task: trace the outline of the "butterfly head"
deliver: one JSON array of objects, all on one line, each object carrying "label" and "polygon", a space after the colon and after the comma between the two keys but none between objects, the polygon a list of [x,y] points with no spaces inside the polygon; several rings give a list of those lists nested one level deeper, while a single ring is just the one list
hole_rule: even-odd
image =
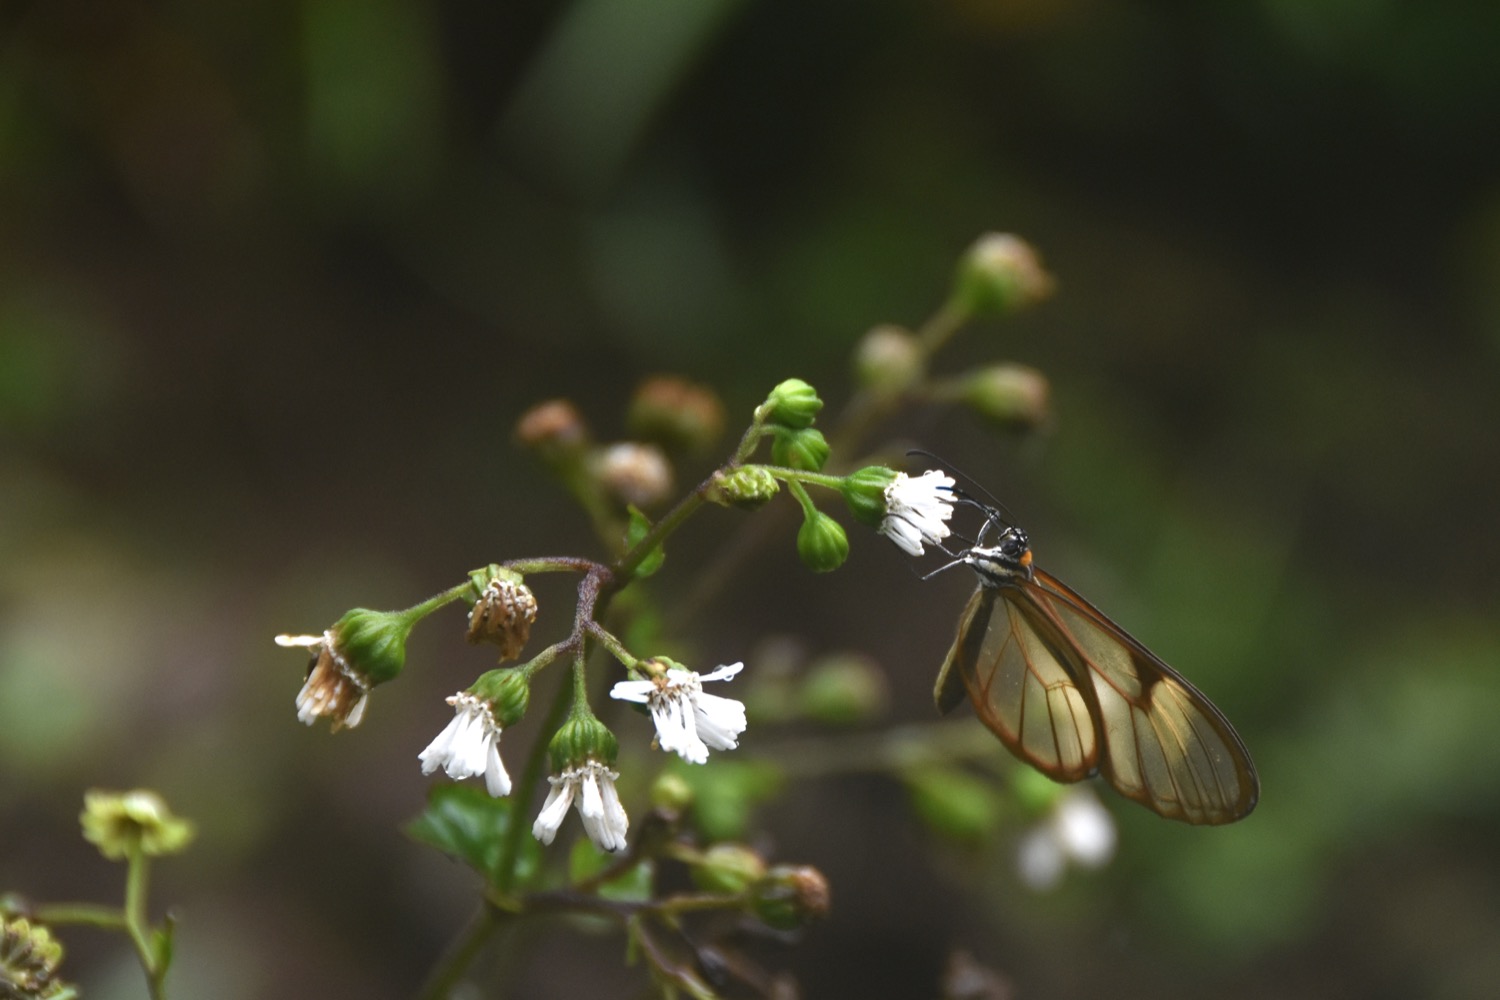
[{"label": "butterfly head", "polygon": [[989,586],[998,586],[1018,580],[1031,580],[1033,558],[1026,533],[1018,527],[1006,527],[993,546],[975,546],[962,553],[962,560],[979,575],[981,582]]}]

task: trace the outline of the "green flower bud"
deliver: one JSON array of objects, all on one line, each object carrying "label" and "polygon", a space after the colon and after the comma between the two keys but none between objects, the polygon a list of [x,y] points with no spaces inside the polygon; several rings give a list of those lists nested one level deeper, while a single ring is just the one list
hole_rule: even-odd
[{"label": "green flower bud", "polygon": [[195,826],[189,821],[172,815],[164,801],[154,792],[140,789],[122,793],[97,790],[85,792],[85,807],[79,818],[85,839],[95,844],[107,859],[118,860],[127,859],[136,848],[149,857],[181,853],[195,837]]},{"label": "green flower bud", "polygon": [[489,642],[500,647],[499,661],[515,659],[525,646],[537,614],[537,601],[520,574],[493,564],[485,569],[472,572],[470,578],[476,600],[469,614],[468,642],[472,643]]},{"label": "green flower bud", "polygon": [[932,829],[954,840],[970,843],[981,841],[992,835],[998,830],[1002,815],[1002,804],[999,796],[991,785],[962,771],[947,768],[929,767],[906,774],[906,781],[913,806],[917,812]]},{"label": "green flower bud", "polygon": [[681,775],[671,771],[660,773],[652,786],[650,796],[652,804],[655,808],[676,814],[683,812],[692,806],[695,797],[691,786]]},{"label": "green flower bud", "polygon": [[849,544],[843,528],[829,516],[813,509],[808,514],[797,534],[797,549],[800,557],[806,566],[814,572],[829,572],[838,569],[848,557]]},{"label": "green flower bud", "polygon": [[775,464],[805,471],[820,472],[830,455],[830,447],[822,433],[813,427],[795,431],[786,431],[779,428],[771,449],[772,459]]},{"label": "green flower bud", "polygon": [[1054,281],[1044,270],[1034,249],[1018,237],[1008,234],[989,233],[982,236],[973,244],[961,259],[950,301],[951,306],[970,316],[995,316],[1004,315],[1045,299],[1053,289]]},{"label": "green flower bud", "polygon": [[628,409],[627,422],[633,436],[661,443],[666,447],[700,453],[712,446],[723,433],[725,421],[724,407],[713,390],[674,376],[658,376],[647,379],[637,389]]},{"label": "green flower bud", "polygon": [[0,997],[18,1000],[72,1000],[79,995],[76,988],[59,980],[57,975],[65,950],[52,936],[48,928],[22,917],[0,919]]},{"label": "green flower bud", "polygon": [[810,668],[800,687],[797,697],[799,711],[807,718],[830,725],[849,725],[873,719],[883,712],[888,700],[888,692],[884,674],[876,663],[868,657],[853,653],[846,653],[821,660]]},{"label": "green flower bud", "polygon": [[745,509],[755,509],[765,504],[779,492],[780,486],[774,476],[762,466],[751,465],[736,468],[726,473],[721,470],[714,474],[707,499],[723,506],[733,506]]},{"label": "green flower bud", "polygon": [[963,383],[962,396],[964,401],[982,415],[1003,425],[1028,428],[1041,424],[1049,414],[1049,384],[1045,376],[1035,369],[1023,365],[1003,364],[982,369],[969,375]]},{"label": "green flower bud", "polygon": [[590,714],[576,715],[565,722],[556,732],[549,743],[549,752],[554,772],[561,773],[571,768],[578,768],[590,760],[608,765],[614,762],[618,754],[618,742],[611,731]]},{"label": "green flower bud", "polygon": [[511,727],[523,717],[529,704],[529,678],[523,671],[515,668],[504,668],[489,671],[481,675],[469,689],[469,693],[489,703],[491,712],[496,722],[502,727]]},{"label": "green flower bud", "polygon": [[751,887],[751,906],[757,917],[770,927],[781,930],[793,930],[826,916],[830,907],[830,893],[826,878],[816,869],[809,866],[778,865],[774,867],[760,880]]},{"label": "green flower bud", "polygon": [[386,612],[357,608],[346,613],[333,627],[334,645],[349,667],[361,674],[370,686],[393,679],[404,668],[405,644],[414,622],[400,612]]},{"label": "green flower bud", "polygon": [[814,388],[803,380],[794,378],[778,384],[757,411],[757,416],[769,424],[794,429],[801,429],[811,426],[823,405]]},{"label": "green flower bud", "polygon": [[895,470],[882,466],[869,466],[846,476],[840,486],[841,493],[856,519],[869,526],[879,527],[886,513],[885,489],[897,478]]},{"label": "green flower bud", "polygon": [[741,844],[726,843],[715,845],[705,851],[701,859],[692,863],[691,876],[695,884],[705,892],[728,895],[739,895],[744,893],[755,883],[766,876],[766,866],[764,861],[756,852]]},{"label": "green flower bud", "polygon": [[856,347],[854,363],[856,378],[860,386],[884,395],[892,395],[910,386],[921,378],[925,366],[920,342],[909,332],[897,326],[881,325],[868,331]]}]

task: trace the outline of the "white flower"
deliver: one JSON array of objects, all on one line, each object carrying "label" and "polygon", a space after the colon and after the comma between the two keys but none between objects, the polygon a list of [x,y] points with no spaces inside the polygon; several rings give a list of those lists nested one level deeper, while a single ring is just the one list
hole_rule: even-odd
[{"label": "white flower", "polygon": [[674,667],[655,679],[618,682],[611,691],[611,697],[647,705],[656,727],[660,747],[694,763],[705,763],[710,749],[725,750],[737,748],[737,738],[747,726],[745,707],[741,701],[703,693],[702,681],[729,680],[743,669],[742,662],[720,667],[706,675]]},{"label": "white flower", "polygon": [[1061,795],[1048,815],[1026,832],[1018,846],[1017,862],[1020,879],[1034,890],[1045,891],[1055,887],[1060,880],[1069,862],[1088,868],[1102,868],[1112,857],[1116,846],[1117,834],[1111,815],[1089,789],[1080,787],[1069,789]]},{"label": "white flower", "polygon": [[878,530],[911,556],[924,555],[924,543],[938,545],[951,533],[947,523],[953,513],[952,487],[956,484],[953,478],[937,470],[929,470],[913,480],[902,472],[885,488],[886,514]]},{"label": "white flower", "polygon": [[489,703],[471,694],[461,692],[445,700],[455,708],[455,717],[419,756],[423,774],[430,774],[441,766],[449,777],[458,780],[484,774],[489,794],[496,797],[508,796],[512,784],[500,756],[498,746],[502,728],[496,721]]},{"label": "white flower", "polygon": [[322,716],[331,717],[334,730],[346,725],[352,728],[361,721],[368,699],[370,683],[337,652],[331,629],[318,636],[277,635],[275,642],[282,647],[300,647],[308,649],[314,658],[306,680],[296,699],[299,720],[309,726]]},{"label": "white flower", "polygon": [[548,777],[552,787],[533,826],[533,835],[544,844],[551,844],[567,812],[569,805],[576,805],[588,836],[602,850],[613,853],[625,848],[628,829],[628,817],[622,806],[613,783],[619,775],[600,762],[591,759],[578,766],[569,768],[559,775]]}]

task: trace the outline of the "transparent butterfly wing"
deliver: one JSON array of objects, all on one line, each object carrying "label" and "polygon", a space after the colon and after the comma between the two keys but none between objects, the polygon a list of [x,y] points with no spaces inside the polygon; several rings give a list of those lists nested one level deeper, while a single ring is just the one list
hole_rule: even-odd
[{"label": "transparent butterfly wing", "polygon": [[1099,741],[1088,698],[1074,681],[1070,666],[1053,651],[1012,602],[1003,599],[999,589],[981,585],[966,607],[954,644],[940,672],[935,693],[940,711],[952,710],[966,691],[980,718],[1012,752],[1056,780],[1068,782],[1080,780],[1097,772]]},{"label": "transparent butterfly wing", "polygon": [[953,707],[957,677],[982,720],[1013,753],[1057,780],[1074,782],[1099,770],[1121,794],[1144,804],[1162,816],[1196,824],[1224,824],[1241,818],[1254,808],[1259,783],[1247,752],[1227,720],[1199,691],[1070,588],[1037,569],[1031,580],[981,587],[970,603],[939,679],[939,707]]}]

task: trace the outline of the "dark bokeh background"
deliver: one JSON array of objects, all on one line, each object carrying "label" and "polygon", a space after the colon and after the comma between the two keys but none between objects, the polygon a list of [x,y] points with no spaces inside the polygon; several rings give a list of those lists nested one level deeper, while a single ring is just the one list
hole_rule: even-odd
[{"label": "dark bokeh background", "polygon": [[[1494,517],[1500,468],[1500,5],[1460,2],[986,0],[585,0],[575,3],[385,0],[53,1],[0,6],[0,881],[46,899],[111,898],[119,875],[76,837],[83,789],[153,785],[202,827],[194,852],[160,867],[156,894],[181,906],[179,996],[408,996],[467,912],[473,885],[460,870],[396,832],[423,800],[414,755],[446,719],[441,699],[488,664],[449,629],[418,633],[406,677],[376,699],[363,727],[336,737],[296,725],[291,706],[303,663],[270,644],[275,632],[318,630],[349,606],[403,607],[494,558],[594,550],[584,519],[509,441],[513,418],[535,400],[569,394],[608,438],[638,377],[670,370],[715,384],[739,421],[776,380],[795,373],[842,402],[851,344],[872,323],[918,323],[944,295],[954,257],[982,230],[1007,228],[1034,241],[1061,282],[1054,302],[957,343],[947,368],[1007,357],[1042,368],[1054,383],[1055,428],[1023,443],[1001,441],[960,411],[920,410],[893,429],[948,455],[1002,493],[1030,529],[1041,558],[1212,692],[1256,752],[1265,792],[1253,818],[1227,830],[1187,830],[1112,798],[1123,840],[1114,866],[1043,897],[1018,888],[1006,857],[961,855],[931,842],[888,781],[868,778],[796,784],[763,822],[779,854],[824,867],[835,884],[835,917],[785,956],[813,996],[931,996],[949,948],[960,945],[1013,978],[1022,996],[1483,997],[1500,981],[1500,665]],[[800,570],[785,537],[691,625],[704,662],[738,660],[768,633],[874,654],[889,671],[901,718],[929,719],[928,686],[969,583],[955,575],[918,587],[903,560],[859,533],[849,568],[827,579]],[[545,936],[520,996],[624,995],[616,939]],[[117,941],[72,932],[70,966],[95,998],[144,995]],[[669,603],[738,516],[711,510],[686,535],[659,586]],[[566,585],[542,590],[544,631],[568,617]]]}]

